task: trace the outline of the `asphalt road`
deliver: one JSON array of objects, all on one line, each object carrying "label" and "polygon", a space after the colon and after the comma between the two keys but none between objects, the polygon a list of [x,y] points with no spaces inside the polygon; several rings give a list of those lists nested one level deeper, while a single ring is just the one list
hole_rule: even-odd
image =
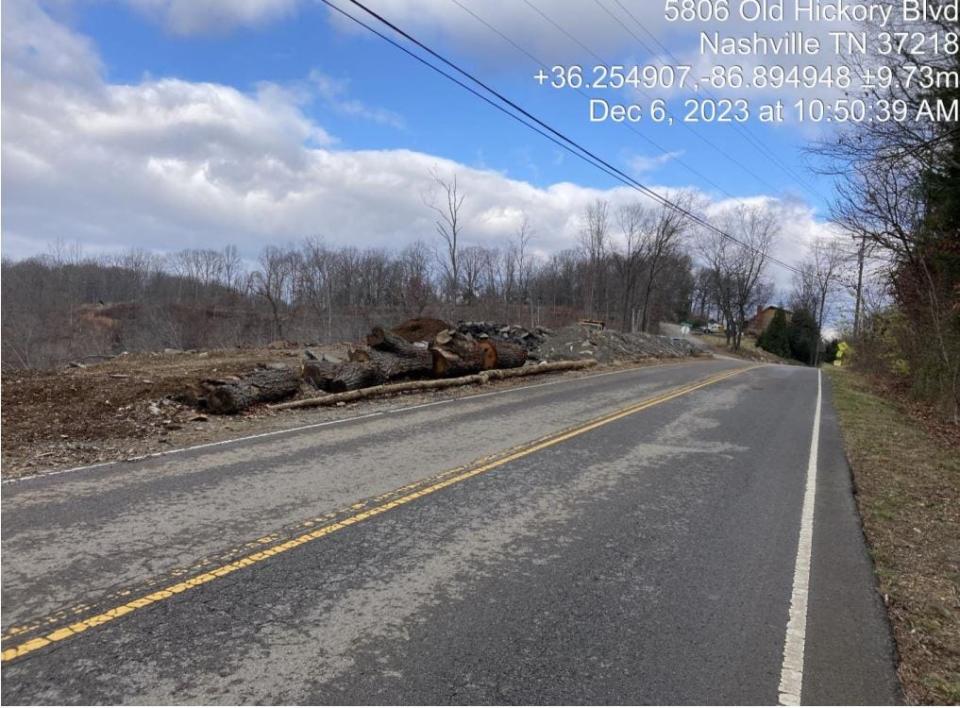
[{"label": "asphalt road", "polygon": [[[723,378],[744,362],[710,360],[567,380],[411,408],[402,406],[367,417],[143,460],[9,483],[2,488],[2,703],[156,703],[724,703],[776,704],[779,700],[786,642],[801,647],[803,703],[873,704],[899,702],[892,642],[859,525],[826,378],[819,426],[808,583],[797,582],[803,509],[818,391],[818,371],[794,367],[761,366]],[[787,633],[800,586],[805,631]]]}]

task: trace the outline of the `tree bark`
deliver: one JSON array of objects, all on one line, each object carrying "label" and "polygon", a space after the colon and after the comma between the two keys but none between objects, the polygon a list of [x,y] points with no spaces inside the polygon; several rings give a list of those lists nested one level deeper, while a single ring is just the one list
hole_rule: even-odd
[{"label": "tree bark", "polygon": [[329,390],[336,375],[340,365],[325,361],[319,360],[308,360],[303,362],[301,370],[301,375],[303,379],[317,389],[326,391]]},{"label": "tree bark", "polygon": [[462,376],[479,372],[496,364],[496,353],[492,346],[483,346],[471,336],[466,335],[456,331],[444,330],[437,334],[430,348],[430,353],[432,357],[432,371],[434,376],[440,378]]},{"label": "tree bark", "polygon": [[498,341],[491,343],[495,350],[496,358],[495,368],[502,369],[511,369],[523,366],[527,359],[528,353],[525,347],[505,341]]},{"label": "tree bark", "polygon": [[410,342],[396,334],[386,330],[380,326],[376,326],[366,338],[367,345],[373,349],[384,352],[388,352],[398,356],[407,357],[418,358],[426,351],[415,346]]},{"label": "tree bark", "polygon": [[338,393],[377,385],[384,382],[384,375],[379,366],[372,363],[347,362],[337,366],[335,371],[329,381],[327,391],[333,393]]},{"label": "tree bark", "polygon": [[259,403],[275,402],[294,395],[300,390],[301,378],[296,370],[284,368],[282,369],[260,369],[242,377],[237,382],[206,381],[202,383],[206,391],[206,406],[209,411],[216,414],[235,414]]},{"label": "tree bark", "polygon": [[436,378],[456,377],[476,373],[483,371],[484,357],[484,352],[478,345],[469,350],[465,349],[458,353],[444,347],[434,346],[430,350],[433,359],[432,364],[432,373]]}]

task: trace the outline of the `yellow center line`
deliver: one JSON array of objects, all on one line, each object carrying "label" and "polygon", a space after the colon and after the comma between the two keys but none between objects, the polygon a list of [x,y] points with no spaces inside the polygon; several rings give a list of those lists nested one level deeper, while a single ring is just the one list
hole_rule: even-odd
[{"label": "yellow center line", "polygon": [[39,636],[2,651],[0,661],[5,662],[22,657],[37,650],[179,594],[308,543],[436,492],[639,412],[758,367],[750,366],[729,371],[671,389],[663,393],[557,434],[527,444],[511,453],[471,468],[351,516],[212,569],[84,619],[61,627],[43,636]]}]

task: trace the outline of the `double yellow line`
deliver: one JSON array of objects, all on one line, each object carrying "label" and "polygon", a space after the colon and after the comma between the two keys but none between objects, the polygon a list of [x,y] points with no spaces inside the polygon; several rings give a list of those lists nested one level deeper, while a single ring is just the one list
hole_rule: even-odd
[{"label": "double yellow line", "polygon": [[[408,485],[395,492],[402,494],[383,503],[288,540],[155,591],[105,611],[39,636],[2,651],[0,661],[7,662],[114,620],[143,608],[286,552],[449,487],[626,417],[758,367],[750,366],[729,371],[667,390],[663,393],[553,435],[527,443],[487,462],[465,469],[461,468],[430,478],[427,485],[407,493],[401,493],[418,485]],[[379,498],[390,498],[391,493]]]}]

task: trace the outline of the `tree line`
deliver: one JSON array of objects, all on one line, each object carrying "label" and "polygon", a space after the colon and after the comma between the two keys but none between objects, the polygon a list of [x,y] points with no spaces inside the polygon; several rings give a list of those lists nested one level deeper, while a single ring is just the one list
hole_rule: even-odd
[{"label": "tree line", "polygon": [[[93,258],[59,244],[42,257],[2,262],[3,316],[3,368],[52,367],[83,357],[134,351],[260,346],[272,341],[329,342],[357,339],[373,325],[426,315],[450,320],[479,319],[558,327],[581,318],[594,318],[625,331],[656,332],[660,322],[699,318],[725,320],[731,346],[737,347],[753,308],[770,298],[773,288],[766,278],[767,256],[779,230],[776,220],[758,208],[741,207],[730,212],[727,227],[738,232],[744,245],[732,245],[718,236],[703,233],[678,210],[639,202],[617,207],[599,199],[584,210],[580,238],[575,247],[548,254],[537,248],[537,227],[526,219],[496,247],[471,244],[464,239],[470,225],[462,214],[467,196],[455,177],[435,176],[436,193],[424,201],[435,216],[436,237],[395,249],[332,246],[320,238],[308,238],[297,244],[264,246],[255,262],[244,261],[237,248],[189,249],[166,255],[138,249]],[[680,204],[696,208],[692,195],[679,195]]]},{"label": "tree line", "polygon": [[[893,55],[871,54],[857,59],[853,70],[877,76],[882,68],[898,81],[875,82],[867,98],[903,107],[910,120],[874,122],[848,126],[838,138],[817,146],[816,153],[827,158],[828,171],[838,178],[838,197],[832,207],[833,220],[851,235],[856,245],[856,314],[849,334],[854,338],[854,360],[874,372],[906,382],[916,396],[937,403],[951,420],[960,424],[960,131],[955,120],[937,120],[935,108],[956,109],[960,91],[955,82],[904,81],[903,76],[943,76],[960,71],[960,54],[926,52],[914,42]],[[960,23],[947,19],[950,13],[930,12],[928,21],[885,29],[891,31],[935,33],[941,38],[960,33]],[[938,0],[926,0],[933,10],[942,10],[948,3]],[[894,6],[893,18],[900,17],[894,0],[882,0]],[[882,264],[878,269],[870,269],[871,260]]]}]

